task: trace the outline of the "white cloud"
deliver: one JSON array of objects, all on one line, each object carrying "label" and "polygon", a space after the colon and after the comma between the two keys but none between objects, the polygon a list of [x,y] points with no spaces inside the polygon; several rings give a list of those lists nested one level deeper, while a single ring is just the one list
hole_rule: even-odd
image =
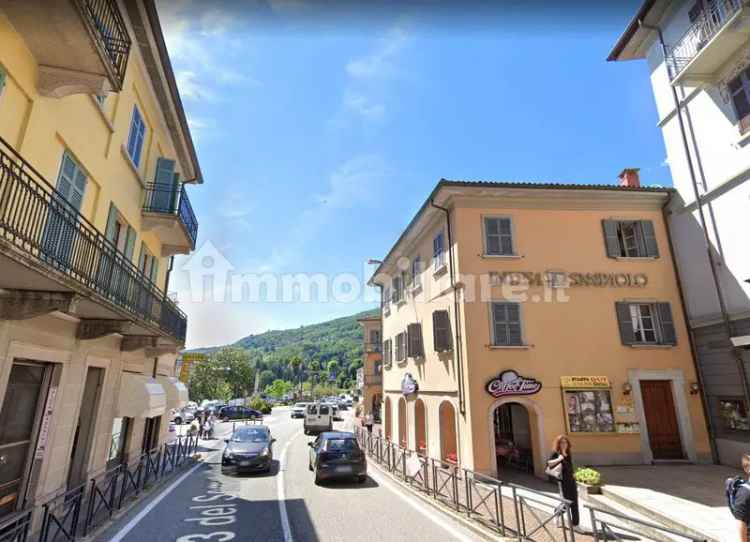
[{"label": "white cloud", "polygon": [[374,103],[366,96],[347,90],[344,97],[344,107],[349,110],[353,111],[365,118],[369,120],[382,120],[385,114],[385,106],[381,103]]},{"label": "white cloud", "polygon": [[199,100],[216,101],[218,96],[198,77],[196,73],[190,70],[180,70],[175,73],[176,81],[182,97],[186,99]]},{"label": "white cloud", "polygon": [[369,55],[350,61],[345,68],[351,78],[360,79],[377,78],[393,76],[396,72],[395,60],[408,41],[409,35],[403,23],[399,22],[388,30],[385,36],[381,37],[377,48]]}]

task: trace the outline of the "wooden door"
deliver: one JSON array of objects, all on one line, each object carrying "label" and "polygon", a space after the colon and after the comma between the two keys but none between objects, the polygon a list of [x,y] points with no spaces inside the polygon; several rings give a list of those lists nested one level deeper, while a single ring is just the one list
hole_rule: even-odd
[{"label": "wooden door", "polygon": [[650,444],[654,460],[666,460],[683,459],[684,457],[672,391],[671,381],[641,381],[641,391]]}]

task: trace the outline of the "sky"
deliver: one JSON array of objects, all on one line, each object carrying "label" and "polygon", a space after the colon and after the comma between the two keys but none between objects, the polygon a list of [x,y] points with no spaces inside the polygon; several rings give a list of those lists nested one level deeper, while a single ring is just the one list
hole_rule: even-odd
[{"label": "sky", "polygon": [[[671,185],[645,61],[607,63],[605,57],[639,6],[639,0],[588,3],[502,2],[418,0],[356,2],[295,0],[215,1],[161,0],[158,4],[164,33],[204,176],[205,184],[187,188],[200,225],[195,255],[176,258],[170,286],[189,318],[187,347],[228,344],[248,335],[315,323],[377,306],[375,293],[351,281],[365,282],[374,268],[367,260],[383,258],[439,179],[613,183],[623,167],[640,167],[642,184]],[[326,295],[300,296],[241,295],[231,277],[271,276],[281,281],[300,273],[324,275],[331,291]]]}]

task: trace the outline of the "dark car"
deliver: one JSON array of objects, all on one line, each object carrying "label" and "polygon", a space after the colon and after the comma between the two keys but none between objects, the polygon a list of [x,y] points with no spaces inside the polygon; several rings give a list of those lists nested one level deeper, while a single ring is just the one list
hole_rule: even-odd
[{"label": "dark car", "polygon": [[353,433],[334,431],[321,433],[314,441],[310,442],[309,469],[315,472],[315,483],[336,478],[354,478],[360,483],[364,483],[367,478],[367,466],[365,454],[360,448]]},{"label": "dark car", "polygon": [[263,425],[246,425],[236,429],[230,438],[225,440],[226,444],[222,457],[222,473],[232,470],[236,472],[245,471],[254,471],[269,472],[273,461],[273,453],[272,446],[275,441],[271,436],[269,428]]},{"label": "dark car", "polygon": [[219,409],[218,417],[223,421],[242,419],[262,419],[263,416],[261,412],[244,406],[226,406]]}]

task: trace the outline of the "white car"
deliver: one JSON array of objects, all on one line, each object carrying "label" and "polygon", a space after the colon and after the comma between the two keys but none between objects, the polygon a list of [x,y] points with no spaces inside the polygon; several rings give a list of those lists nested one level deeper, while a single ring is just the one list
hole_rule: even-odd
[{"label": "white car", "polygon": [[308,403],[299,402],[301,403],[297,403],[292,407],[290,416],[293,418],[305,418],[305,410]]},{"label": "white car", "polygon": [[318,434],[323,432],[332,430],[333,415],[333,411],[332,407],[326,404],[318,403],[307,404],[305,413],[304,424],[304,432],[306,435],[313,434]]}]

